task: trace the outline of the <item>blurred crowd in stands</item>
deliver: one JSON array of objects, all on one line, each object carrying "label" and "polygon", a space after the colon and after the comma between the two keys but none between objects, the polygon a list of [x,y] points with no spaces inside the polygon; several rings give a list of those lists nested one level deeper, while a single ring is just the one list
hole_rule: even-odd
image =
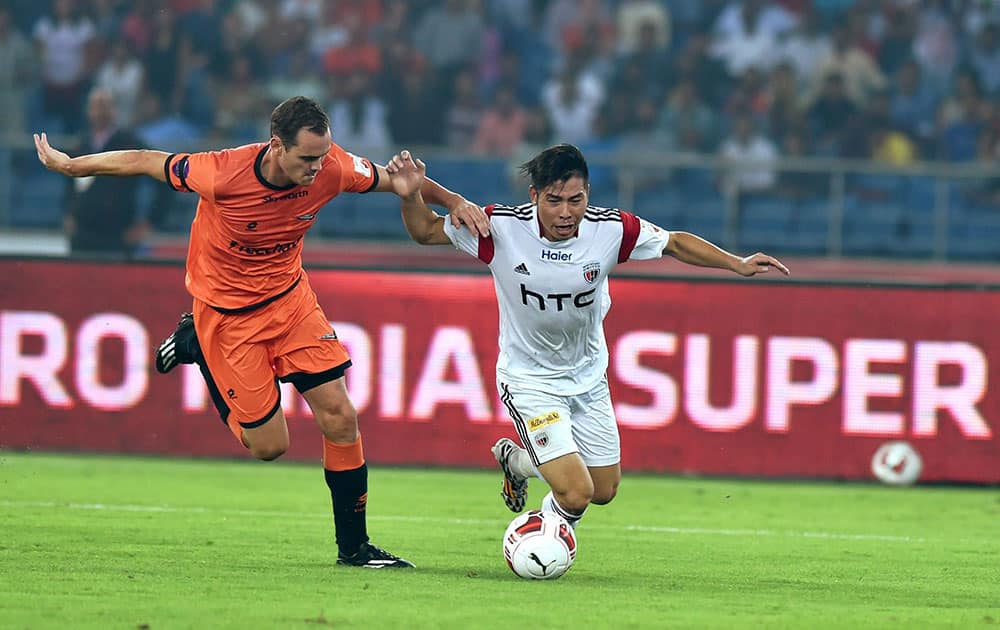
[{"label": "blurred crowd in stands", "polygon": [[[403,147],[439,147],[495,160],[518,159],[554,142],[573,142],[589,154],[650,155],[647,171],[634,171],[636,185],[656,187],[673,175],[657,169],[655,156],[667,152],[715,155],[754,167],[717,172],[684,188],[702,196],[709,188],[743,198],[776,194],[785,200],[820,199],[829,192],[829,173],[790,173],[771,166],[776,159],[805,156],[866,159],[902,168],[916,161],[1000,164],[1000,0],[4,0],[0,10],[0,137],[27,137],[29,131],[76,135],[82,148],[101,149],[116,130],[127,130],[148,146],[169,151],[213,148],[266,139],[269,112],[280,100],[299,94],[317,98],[330,112],[334,141],[380,161]],[[1000,207],[1000,186],[995,179],[973,186],[956,201]],[[96,89],[111,95],[112,117],[88,115],[87,102]],[[24,199],[14,202],[28,209],[52,204]],[[890,190],[903,213],[910,198]],[[94,119],[106,121],[103,129],[92,129]]]},{"label": "blurred crowd in stands", "polygon": [[[268,113],[277,102],[296,94],[312,96],[328,106],[335,141],[353,150],[386,155],[401,147],[439,146],[504,158],[554,142],[573,142],[588,151],[668,151],[708,153],[763,163],[778,157],[819,156],[872,159],[899,166],[918,160],[970,161],[1000,159],[1000,2],[983,0],[162,0],[5,0],[0,10],[0,134],[40,130],[73,134],[84,131],[86,95],[96,86],[112,93],[119,125],[132,128],[148,145],[167,150],[266,139]],[[734,174],[728,184],[742,191],[766,190],[783,183],[775,170],[764,167]]]}]

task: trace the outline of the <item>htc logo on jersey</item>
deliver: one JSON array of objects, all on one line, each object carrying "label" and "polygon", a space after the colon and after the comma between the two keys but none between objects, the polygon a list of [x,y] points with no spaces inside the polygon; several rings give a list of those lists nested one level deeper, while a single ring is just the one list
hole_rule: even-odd
[{"label": "htc logo on jersey", "polygon": [[572,305],[577,308],[583,308],[592,305],[594,301],[593,296],[597,289],[593,289],[575,295],[570,293],[552,293],[545,295],[528,290],[523,283],[520,286],[522,302],[525,306],[529,306],[529,296],[531,299],[531,304],[537,304],[540,311],[545,311],[547,302],[554,300],[556,311],[564,311],[564,302]]}]

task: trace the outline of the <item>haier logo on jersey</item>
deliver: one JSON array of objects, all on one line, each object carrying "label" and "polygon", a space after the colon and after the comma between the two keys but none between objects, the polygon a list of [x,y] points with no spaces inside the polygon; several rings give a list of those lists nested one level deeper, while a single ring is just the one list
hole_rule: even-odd
[{"label": "haier logo on jersey", "polygon": [[543,249],[541,252],[541,260],[556,262],[571,262],[572,257],[572,253],[563,252],[558,250],[551,250]]},{"label": "haier logo on jersey", "polygon": [[298,190],[300,191],[295,191],[282,195],[277,196],[271,195],[267,195],[262,198],[263,204],[291,200],[301,198],[308,196],[309,192],[308,190]]},{"label": "haier logo on jersey", "polygon": [[[593,289],[575,295],[570,293],[551,293],[544,295],[530,290],[522,283],[520,287],[522,300],[522,304],[526,306],[533,305],[537,305],[538,309],[542,311],[547,310],[547,303],[551,307],[551,302],[555,302],[555,309],[558,311],[564,311],[564,304],[570,304],[577,308],[583,308],[592,305],[594,301],[593,295],[597,289]],[[531,299],[529,304],[529,296]]]},{"label": "haier logo on jersey", "polygon": [[583,275],[585,280],[588,284],[592,284],[596,281],[600,274],[600,262],[591,262],[585,264],[583,267]]}]

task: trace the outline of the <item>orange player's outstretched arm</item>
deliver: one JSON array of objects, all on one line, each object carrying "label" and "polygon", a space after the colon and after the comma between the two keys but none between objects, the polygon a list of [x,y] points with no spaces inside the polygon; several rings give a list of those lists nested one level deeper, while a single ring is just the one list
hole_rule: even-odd
[{"label": "orange player's outstretched arm", "polygon": [[80,177],[100,175],[121,176],[148,175],[162,182],[167,181],[164,169],[165,160],[170,156],[166,152],[151,150],[132,150],[112,151],[86,155],[72,158],[65,153],[54,148],[49,143],[45,132],[33,135],[39,161],[48,169],[71,177]]},{"label": "orange player's outstretched arm", "polygon": [[[465,224],[473,233],[483,237],[489,236],[489,218],[481,207],[467,200],[463,196],[448,189],[430,178],[424,177],[420,190],[421,196],[426,203],[446,208],[449,213],[449,219],[456,228]],[[395,182],[396,173],[391,161],[384,167],[376,165],[380,178],[375,191],[399,193],[398,186]]]}]

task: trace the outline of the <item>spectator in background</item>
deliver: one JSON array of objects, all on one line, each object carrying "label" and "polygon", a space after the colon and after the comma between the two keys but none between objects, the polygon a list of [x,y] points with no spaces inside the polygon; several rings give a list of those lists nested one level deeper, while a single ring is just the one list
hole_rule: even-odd
[{"label": "spectator in background", "polygon": [[959,46],[954,26],[948,14],[945,0],[929,0],[922,3],[917,23],[917,29],[913,45],[913,54],[922,67],[925,78],[938,92],[943,92],[950,83],[954,71],[959,61]]},{"label": "spectator in background", "polygon": [[975,76],[970,70],[964,69],[956,75],[954,91],[940,107],[938,119],[940,150],[940,157],[954,161],[967,161],[975,158],[978,151],[978,140],[982,127],[981,112],[983,104],[979,86]]},{"label": "spectator in background", "polygon": [[823,27],[820,14],[814,9],[810,8],[803,13],[797,26],[780,46],[777,54],[780,62],[792,64],[798,82],[803,85],[809,85],[816,75],[820,64],[832,54],[832,43],[830,35]]},{"label": "spectator in background", "polygon": [[655,0],[625,0],[618,6],[617,15],[618,49],[621,54],[628,55],[641,51],[656,51],[661,53],[669,49],[671,36],[671,25],[669,9],[663,3]]},{"label": "spectator in background", "polygon": [[771,135],[777,138],[784,138],[800,116],[801,108],[801,99],[792,64],[784,61],[776,66],[770,75],[765,94],[766,104],[765,113],[768,120],[768,124]]},{"label": "spectator in background", "polygon": [[90,0],[90,9],[89,14],[94,24],[96,41],[102,45],[115,42],[118,38],[121,27],[121,19],[116,5],[121,4],[116,0]]},{"label": "spectator in background", "polygon": [[216,78],[224,78],[234,66],[235,59],[245,59],[252,68],[260,69],[264,67],[264,61],[260,58],[259,50],[249,38],[248,27],[244,22],[239,11],[233,9],[221,17],[221,32],[219,36],[220,42],[215,47],[212,55],[209,60],[212,73]]},{"label": "spectator in background", "polygon": [[677,59],[673,74],[678,78],[686,78],[694,81],[698,92],[710,106],[717,107],[723,102],[729,91],[730,80],[724,65],[709,54],[709,38],[704,33],[694,33],[689,37],[687,45]]},{"label": "spectator in background", "polygon": [[[654,159],[642,159],[641,156],[645,155],[651,158],[668,147],[659,131],[659,123],[660,111],[657,103],[647,98],[640,98],[635,101],[631,111],[632,124],[618,137],[617,147],[634,156],[639,156],[644,166],[633,169],[632,180],[637,190],[649,189],[667,183],[671,176],[670,170],[665,168]],[[613,179],[615,175],[614,170],[606,166],[599,169],[608,171],[606,185],[614,186],[618,183]]]},{"label": "spectator in background", "polygon": [[[75,255],[94,255],[132,258],[147,236],[150,229],[150,221],[142,215],[140,207],[140,178],[87,177],[69,180],[64,220],[64,225],[70,244],[70,254]],[[74,153],[79,154],[144,148],[143,143],[128,129],[118,125],[113,95],[106,89],[95,89],[88,95],[86,116],[88,125],[84,141]],[[168,201],[165,195],[157,194],[149,216],[158,223],[166,210]],[[160,192],[166,192],[165,187],[158,187]]]},{"label": "spectator in background", "polygon": [[743,115],[736,119],[731,136],[723,141],[720,148],[720,156],[727,162],[737,167],[728,169],[721,178],[723,191],[730,194],[737,194],[742,198],[748,195],[754,195],[765,192],[773,188],[777,180],[775,164],[778,157],[777,149],[772,141],[757,131],[754,120],[751,116]]},{"label": "spectator in background", "polygon": [[373,76],[381,72],[382,60],[381,50],[374,42],[368,39],[365,25],[360,14],[349,13],[346,22],[342,24],[346,34],[346,40],[341,44],[329,47],[323,55],[323,69],[335,79],[342,79],[356,72],[361,71]]},{"label": "spectator in background", "polygon": [[933,92],[923,84],[920,65],[911,59],[902,65],[895,79],[890,102],[889,114],[890,122],[894,128],[901,130],[917,141],[925,148],[932,146],[935,129],[935,114],[937,106]]},{"label": "spectator in background", "polygon": [[249,59],[242,57],[237,57],[233,59],[231,68],[224,79],[212,83],[215,89],[213,97],[216,104],[213,130],[218,135],[242,144],[251,142],[259,137],[261,114],[269,110],[262,101],[261,91]]},{"label": "spectator in background", "polygon": [[176,15],[168,7],[154,12],[151,27],[152,37],[144,60],[148,87],[158,99],[162,108],[168,112],[180,112],[183,100],[182,71],[189,60],[191,54],[189,41],[183,36],[178,27]]},{"label": "spectator in background", "polygon": [[662,70],[669,66],[670,61],[666,49],[660,42],[656,25],[654,21],[639,22],[637,39],[634,48],[623,56],[613,81],[613,90],[627,90],[637,97],[649,98],[657,101],[661,99],[666,88],[667,75]]},{"label": "spectator in background", "polygon": [[841,77],[847,96],[856,107],[863,107],[872,93],[884,89],[887,84],[887,80],[868,53],[863,50],[856,41],[852,40],[849,28],[845,26],[837,26],[833,33],[833,49],[828,57],[820,62],[813,90],[825,87],[828,76],[835,74]]},{"label": "spectator in background", "polygon": [[760,119],[765,119],[770,103],[770,95],[768,86],[765,82],[765,76],[762,70],[752,67],[746,69],[730,93],[723,106],[723,114],[729,117],[734,117],[746,114],[751,114]]},{"label": "spectator in background", "polygon": [[78,131],[81,125],[81,110],[94,65],[95,26],[80,10],[75,0],[55,0],[51,14],[41,18],[35,26],[33,35],[42,64],[43,94],[45,113],[62,122],[64,132],[71,133]]},{"label": "spectator in background", "polygon": [[448,148],[459,151],[467,151],[473,144],[482,114],[482,109],[477,92],[476,75],[472,69],[464,69],[454,77],[452,92],[453,98],[445,117],[445,138]]},{"label": "spectator in background", "polygon": [[112,93],[115,103],[115,109],[119,118],[118,123],[124,127],[130,127],[134,124],[138,100],[144,86],[145,71],[141,61],[130,51],[128,41],[122,38],[112,41],[109,58],[99,67],[95,77],[94,86]]},{"label": "spectator in background", "polygon": [[820,155],[837,156],[842,154],[843,135],[848,124],[859,110],[848,97],[843,77],[838,72],[825,75],[823,88],[818,97],[808,110],[807,120],[813,138],[814,145]]},{"label": "spectator in background", "polygon": [[140,96],[136,127],[135,131],[144,144],[151,146],[157,146],[166,151],[177,152],[201,140],[202,132],[177,112],[164,112],[162,105],[156,94],[150,91],[146,91]]},{"label": "spectator in background", "polygon": [[776,54],[779,40],[796,26],[796,17],[777,4],[759,0],[745,0],[741,2],[731,2],[718,17],[714,26],[712,54],[724,63],[730,76],[741,76],[749,67],[766,71],[777,61]]},{"label": "spectator in background", "polygon": [[326,95],[326,84],[315,71],[315,63],[307,49],[303,47],[295,50],[289,58],[288,67],[285,72],[272,74],[267,82],[265,91],[268,98],[273,104],[281,102],[286,94],[292,94],[305,96],[314,100],[322,100]]},{"label": "spectator in background", "polygon": [[[438,87],[439,79],[425,62],[412,59],[411,49],[402,42],[398,42],[404,60],[397,64],[387,62],[387,67],[393,68],[398,73],[395,80],[386,84],[389,106],[388,122],[391,136],[396,144],[409,147],[424,145],[443,145],[443,117],[448,101],[446,92]],[[393,75],[382,75],[387,79]]]},{"label": "spectator in background", "polygon": [[386,105],[373,89],[371,78],[366,71],[358,70],[342,81],[335,83],[333,87],[337,95],[329,109],[331,133],[336,142],[377,158],[389,157],[381,155],[389,149],[392,141],[387,121],[388,114]]},{"label": "spectator in background", "polygon": [[565,69],[557,76],[549,79],[543,87],[542,100],[544,108],[553,130],[554,141],[581,144],[596,137],[595,121],[604,99],[604,87],[594,75],[582,72],[580,67],[582,60],[579,56],[572,56],[567,61]]},{"label": "spectator in background", "polygon": [[905,63],[913,59],[913,42],[916,32],[917,16],[918,8],[915,3],[910,5],[897,4],[886,8],[886,27],[879,46],[878,61],[883,72],[889,75],[895,75]]},{"label": "spectator in background", "polygon": [[511,85],[501,85],[495,93],[492,106],[486,109],[481,117],[472,149],[475,153],[479,154],[503,157],[510,157],[514,151],[523,141],[525,137],[528,118],[526,111],[517,101],[515,90]]},{"label": "spectator in background", "polygon": [[422,17],[413,33],[413,44],[436,70],[446,76],[461,67],[478,61],[484,30],[484,25],[480,7],[475,0],[445,0],[441,6],[434,6]]},{"label": "spectator in background", "polygon": [[572,51],[584,46],[589,46],[596,50],[610,52],[615,33],[615,25],[606,2],[598,0],[556,0],[548,5],[544,19],[544,32],[547,40],[556,50],[560,63],[564,63]]},{"label": "spectator in background", "polygon": [[897,167],[902,167],[910,165],[918,158],[918,148],[903,131],[893,128],[886,120],[884,124],[876,126],[871,130],[871,152],[870,157],[877,162]]},{"label": "spectator in background", "polygon": [[996,23],[985,24],[977,36],[968,56],[968,63],[977,73],[979,82],[985,93],[995,98],[1000,96],[1000,26]]},{"label": "spectator in background", "polygon": [[0,110],[3,114],[0,118],[0,138],[8,134],[18,134],[25,131],[25,113],[27,88],[31,85],[36,70],[31,46],[26,38],[12,25],[12,17],[8,8],[0,4]]},{"label": "spectator in background", "polygon": [[717,118],[713,112],[701,98],[693,81],[686,78],[679,81],[669,95],[658,117],[658,135],[662,137],[667,145],[679,151],[692,152],[700,152],[711,151],[714,147],[716,138]]}]

